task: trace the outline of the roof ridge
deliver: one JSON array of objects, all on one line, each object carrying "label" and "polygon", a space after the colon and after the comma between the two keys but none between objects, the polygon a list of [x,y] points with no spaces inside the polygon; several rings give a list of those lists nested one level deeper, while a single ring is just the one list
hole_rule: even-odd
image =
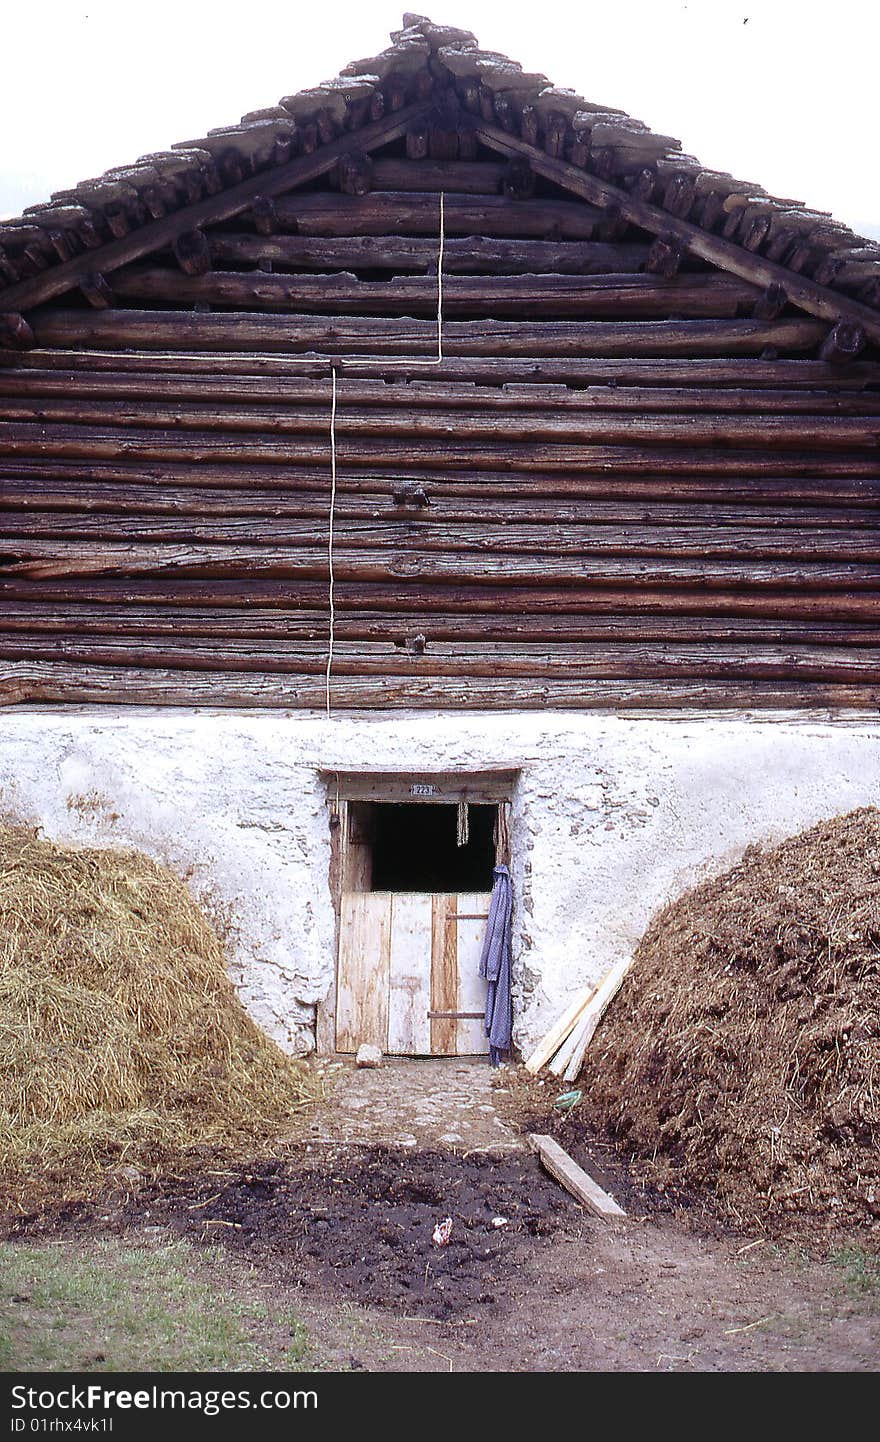
[{"label": "roof ridge", "polygon": [[760,187],[705,168],[696,158],[683,153],[678,139],[657,133],[624,111],[593,102],[495,51],[482,50],[471,31],[437,24],[427,17],[407,11],[389,46],[375,57],[351,62],[332,79],[282,98],[277,105],[246,113],[237,124],[215,128],[202,137],[174,144],[168,152],[154,152],[62,191],[0,224],[0,309],[7,290],[175,211],[187,207],[351,133],[354,145],[358,131],[371,121],[453,89],[464,111],[668,212],[827,289],[830,293],[880,312],[880,245],[824,213],[810,211],[799,202],[770,196]]}]

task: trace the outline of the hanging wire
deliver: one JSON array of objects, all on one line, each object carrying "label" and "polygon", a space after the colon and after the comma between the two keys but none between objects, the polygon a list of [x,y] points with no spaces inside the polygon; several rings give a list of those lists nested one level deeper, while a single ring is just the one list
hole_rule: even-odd
[{"label": "hanging wire", "polygon": [[437,315],[437,364],[442,363],[443,359],[443,267],[445,243],[445,203],[444,194],[441,189],[439,203],[439,238],[437,276],[437,292],[438,296]]},{"label": "hanging wire", "polygon": [[330,429],[331,463],[331,486],[328,546],[328,602],[329,606],[328,647],[326,669],[325,692],[326,715],[329,720],[331,712],[331,677],[335,636],[335,584],[333,554],[335,511],[337,482],[336,419],[337,403],[337,372],[335,366],[331,370],[332,379]]}]

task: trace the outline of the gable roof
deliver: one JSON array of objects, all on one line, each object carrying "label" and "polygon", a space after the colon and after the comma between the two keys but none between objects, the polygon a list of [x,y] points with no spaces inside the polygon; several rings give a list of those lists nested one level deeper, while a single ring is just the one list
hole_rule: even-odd
[{"label": "gable roof", "polygon": [[789,302],[832,323],[842,319],[852,331],[843,341],[856,351],[867,337],[880,343],[880,245],[796,201],[771,197],[759,186],[704,168],[671,137],[660,135],[622,111],[595,104],[498,53],[481,50],[471,33],[407,13],[390,46],[377,56],[348,64],[336,78],[282,99],[277,106],[246,114],[238,125],[223,127],[82,183],[0,225],[0,312],[21,312],[160,247],[200,225],[227,218],[327,172],[347,151],[375,149],[452,105],[465,113],[480,144],[528,163],[535,172],[665,240],[755,284],[775,288],[775,304]]}]

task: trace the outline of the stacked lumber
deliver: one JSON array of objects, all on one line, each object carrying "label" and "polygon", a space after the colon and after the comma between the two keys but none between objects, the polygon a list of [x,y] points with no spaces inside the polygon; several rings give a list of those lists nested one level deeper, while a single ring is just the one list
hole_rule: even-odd
[{"label": "stacked lumber", "polygon": [[620,988],[635,958],[629,957],[615,963],[597,985],[584,988],[575,998],[558,1022],[546,1033],[525,1062],[526,1069],[534,1075],[546,1066],[553,1075],[560,1077],[566,1082],[573,1082],[580,1073],[588,1047],[605,1012]]}]

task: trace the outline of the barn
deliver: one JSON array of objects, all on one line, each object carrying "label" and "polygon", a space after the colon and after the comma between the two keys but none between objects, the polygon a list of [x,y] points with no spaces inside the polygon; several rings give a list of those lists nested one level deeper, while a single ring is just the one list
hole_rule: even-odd
[{"label": "barn", "polygon": [[408,14],[386,50],[277,105],[66,190],[0,228],[0,813],[41,826],[52,838],[137,846],[170,862],[208,904],[229,940],[232,973],[249,1011],[290,1051],[352,1050],[364,1039],[404,1056],[485,1050],[477,960],[496,861],[512,874],[515,1042],[528,1047],[581,987],[631,952],[653,911],[695,879],[723,869],[747,847],[880,797],[880,459],[880,246],[807,207],[703,166],[673,139],[480,47],[471,34]]}]

